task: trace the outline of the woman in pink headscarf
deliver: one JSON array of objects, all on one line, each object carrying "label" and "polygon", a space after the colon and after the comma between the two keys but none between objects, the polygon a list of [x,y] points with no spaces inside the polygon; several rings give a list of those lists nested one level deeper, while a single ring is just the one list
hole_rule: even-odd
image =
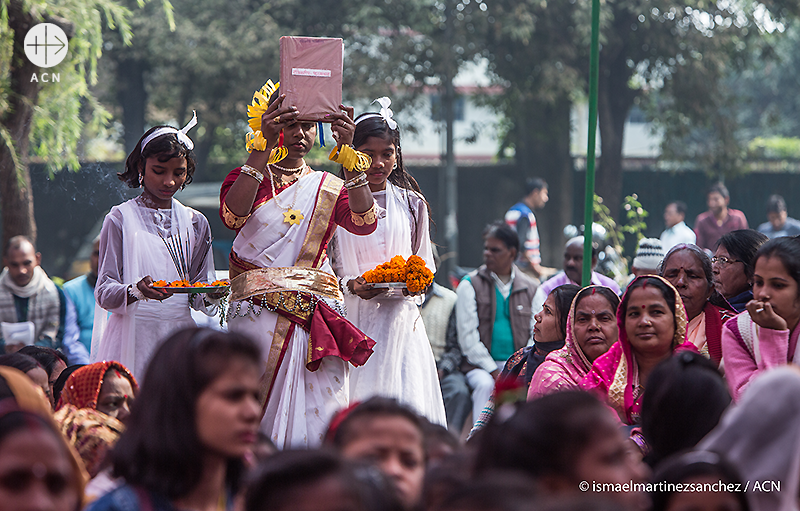
[{"label": "woman in pink headscarf", "polygon": [[619,329],[619,341],[593,363],[591,371],[581,381],[581,388],[595,392],[605,398],[625,425],[638,425],[642,399],[645,389],[644,385],[652,369],[660,362],[669,358],[675,352],[681,350],[697,351],[693,344],[686,341],[686,313],[678,291],[666,280],[656,275],[639,276],[629,285],[617,311],[617,322]]},{"label": "woman in pink headscarf", "polygon": [[563,348],[549,353],[532,377],[528,393],[528,400],[532,400],[548,394],[562,390],[577,390],[581,381],[591,369],[593,361],[606,352],[618,339],[618,327],[616,321],[616,313],[620,298],[610,288],[592,285],[581,289],[573,300],[567,320],[565,344]]}]

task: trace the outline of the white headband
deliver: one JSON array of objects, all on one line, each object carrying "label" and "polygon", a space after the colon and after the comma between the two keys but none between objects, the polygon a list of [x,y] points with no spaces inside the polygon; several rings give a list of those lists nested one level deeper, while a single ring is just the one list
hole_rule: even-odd
[{"label": "white headband", "polygon": [[391,101],[389,98],[384,96],[373,101],[371,105],[377,102],[381,105],[381,109],[379,113],[368,114],[360,117],[355,123],[356,124],[364,120],[376,117],[382,117],[390,129],[394,130],[397,129],[397,122],[392,118],[393,114],[392,110],[389,108]]},{"label": "white headband", "polygon": [[178,139],[187,149],[192,150],[194,145],[192,140],[188,137],[187,133],[198,123],[196,113],[193,109],[193,117],[180,131],[172,127],[163,127],[159,128],[146,137],[142,142],[140,148],[142,152],[148,143],[157,137],[167,134],[176,134]]}]

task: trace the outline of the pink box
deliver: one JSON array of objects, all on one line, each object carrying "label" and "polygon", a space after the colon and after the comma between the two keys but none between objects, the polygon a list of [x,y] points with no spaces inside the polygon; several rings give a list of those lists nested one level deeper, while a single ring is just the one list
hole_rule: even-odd
[{"label": "pink box", "polygon": [[342,99],[343,53],[343,40],[339,38],[326,38],[283,36],[280,40],[280,93],[286,95],[284,106],[295,105],[300,113],[299,119],[305,121],[316,121],[331,122],[325,115],[338,112]]}]

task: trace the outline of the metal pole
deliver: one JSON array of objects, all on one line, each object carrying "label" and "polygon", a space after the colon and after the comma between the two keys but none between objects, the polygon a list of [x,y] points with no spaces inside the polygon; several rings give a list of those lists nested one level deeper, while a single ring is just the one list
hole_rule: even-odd
[{"label": "metal pole", "polygon": [[588,143],[586,166],[585,199],[584,224],[584,243],[582,277],[582,287],[591,284],[592,260],[592,233],[595,175],[595,157],[597,122],[597,107],[599,72],[599,0],[592,0],[592,21],[591,44],[590,63]]}]

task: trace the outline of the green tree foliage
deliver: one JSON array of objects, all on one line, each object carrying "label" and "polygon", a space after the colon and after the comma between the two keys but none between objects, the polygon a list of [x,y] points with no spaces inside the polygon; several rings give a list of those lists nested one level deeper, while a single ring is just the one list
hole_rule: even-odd
[{"label": "green tree foliage", "polygon": [[641,91],[653,83],[658,101],[648,100],[649,110],[656,125],[664,134],[662,152],[664,159],[686,162],[718,177],[731,176],[742,171],[747,146],[740,113],[747,98],[729,77],[750,74],[748,70],[771,65],[775,56],[771,49],[772,43],[783,36],[776,29],[797,16],[800,5],[793,1],[776,0],[761,2],[711,2],[697,1],[684,5],[668,3],[646,13],[642,28],[648,28],[657,23],[671,30],[660,37],[665,40],[671,36],[674,42],[670,51],[637,62],[637,71],[642,78]]},{"label": "green tree foliage", "polygon": [[[0,0],[0,104],[3,108],[0,112],[0,204],[2,210],[4,239],[21,233],[36,238],[36,227],[33,220],[33,203],[27,164],[31,155],[45,160],[51,170],[78,167],[80,137],[86,130],[100,130],[108,114],[93,97],[89,87],[97,81],[97,65],[103,49],[103,29],[117,30],[124,42],[130,41],[129,10],[115,0]],[[44,83],[32,77],[43,72],[25,57],[23,46],[24,38],[30,28],[41,22],[55,23],[63,29],[69,38],[69,51],[65,60],[58,65],[45,71],[59,74],[60,83]]]}]

